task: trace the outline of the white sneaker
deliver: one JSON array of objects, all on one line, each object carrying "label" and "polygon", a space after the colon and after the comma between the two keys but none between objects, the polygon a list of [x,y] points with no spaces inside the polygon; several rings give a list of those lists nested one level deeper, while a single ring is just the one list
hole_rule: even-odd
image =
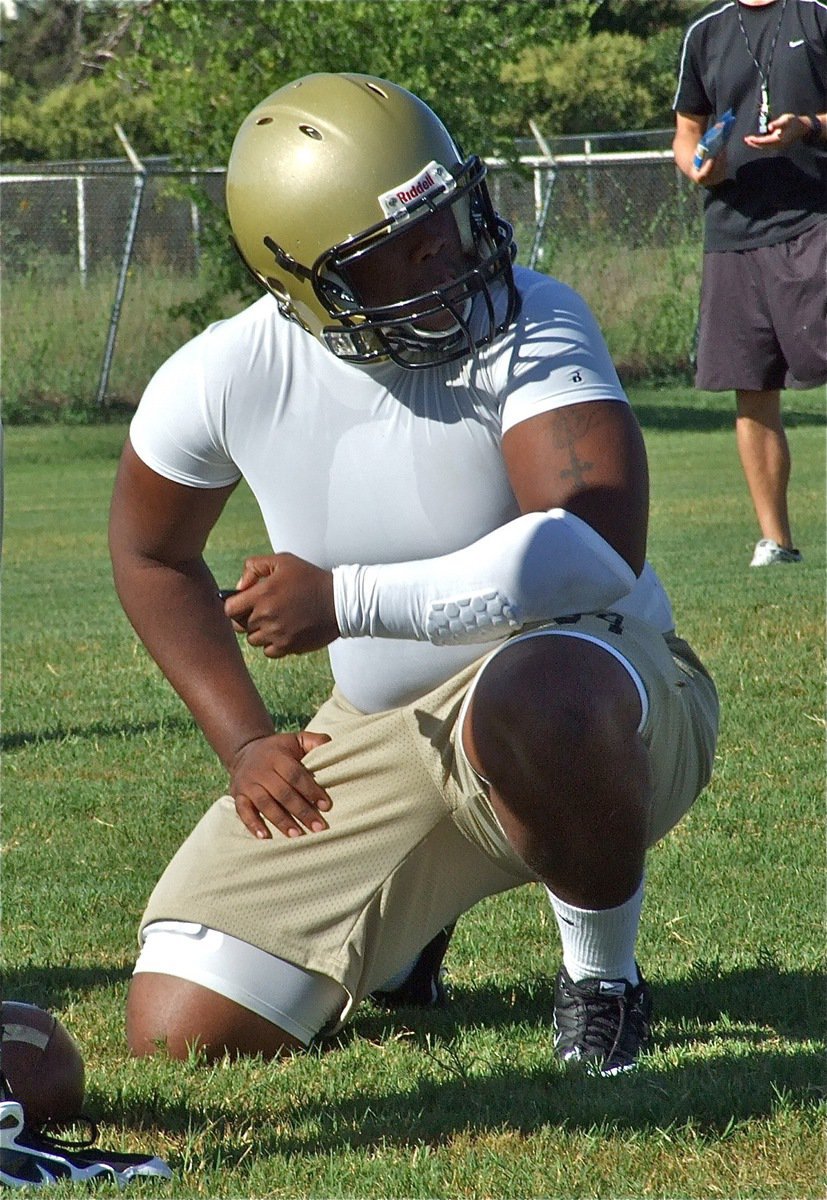
[{"label": "white sneaker", "polygon": [[773,540],[769,539],[760,539],[756,545],[750,566],[757,567],[788,563],[797,563],[802,561],[802,553],[796,549],[786,549]]}]

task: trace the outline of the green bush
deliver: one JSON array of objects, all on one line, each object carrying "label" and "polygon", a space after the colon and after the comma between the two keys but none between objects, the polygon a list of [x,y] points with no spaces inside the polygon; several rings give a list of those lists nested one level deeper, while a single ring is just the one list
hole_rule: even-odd
[{"label": "green bush", "polygon": [[121,156],[124,152],[113,128],[116,122],[123,125],[138,154],[164,153],[169,149],[158,130],[158,122],[153,100],[146,92],[133,92],[117,78],[108,76],[64,84],[36,100],[24,94],[8,97],[3,122],[3,158],[9,162],[29,162]]}]

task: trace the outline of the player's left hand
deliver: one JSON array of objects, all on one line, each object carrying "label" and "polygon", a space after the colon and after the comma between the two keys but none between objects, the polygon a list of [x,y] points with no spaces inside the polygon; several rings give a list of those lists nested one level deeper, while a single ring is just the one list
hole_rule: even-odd
[{"label": "player's left hand", "polygon": [[225,613],[232,621],[237,632],[244,633],[250,645],[262,649],[266,657],[278,658],[291,654],[300,654],[326,647],[339,636],[335,613],[332,573],[289,553],[248,558],[236,587],[239,591],[224,602]]},{"label": "player's left hand", "polygon": [[771,121],[768,126],[768,132],[764,135],[748,135],[744,137],[745,144],[756,149],[775,149],[789,146],[801,140],[809,131],[809,125],[795,114],[786,113]]}]

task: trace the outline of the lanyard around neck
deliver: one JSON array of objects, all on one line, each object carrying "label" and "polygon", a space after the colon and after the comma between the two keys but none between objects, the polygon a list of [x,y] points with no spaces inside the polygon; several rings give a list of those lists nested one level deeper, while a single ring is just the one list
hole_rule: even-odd
[{"label": "lanyard around neck", "polygon": [[751,46],[743,21],[740,2],[736,0],[736,13],[739,26],[748,52],[757,70],[761,84],[761,100],[759,111],[758,130],[759,134],[766,134],[768,129],[769,113],[769,98],[768,89],[771,67],[787,4],[787,0],[782,0],[780,16],[771,43],[765,71],[757,58]]}]

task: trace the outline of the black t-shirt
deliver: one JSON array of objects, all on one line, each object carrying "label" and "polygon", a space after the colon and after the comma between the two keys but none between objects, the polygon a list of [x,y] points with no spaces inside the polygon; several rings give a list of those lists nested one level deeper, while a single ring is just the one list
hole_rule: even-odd
[{"label": "black t-shirt", "polygon": [[801,141],[784,150],[758,151],[743,144],[744,135],[757,134],[763,82],[754,58],[766,76],[770,120],[788,111],[798,115],[824,112],[827,107],[827,0],[779,0],[754,8],[733,0],[720,0],[704,9],[688,27],[683,43],[674,111],[691,115],[709,115],[711,124],[731,107],[737,116],[727,148],[728,174],[723,183],[707,191],[705,199],[705,249],[710,250],[744,249],[789,240],[827,217],[827,141],[816,145]]}]

